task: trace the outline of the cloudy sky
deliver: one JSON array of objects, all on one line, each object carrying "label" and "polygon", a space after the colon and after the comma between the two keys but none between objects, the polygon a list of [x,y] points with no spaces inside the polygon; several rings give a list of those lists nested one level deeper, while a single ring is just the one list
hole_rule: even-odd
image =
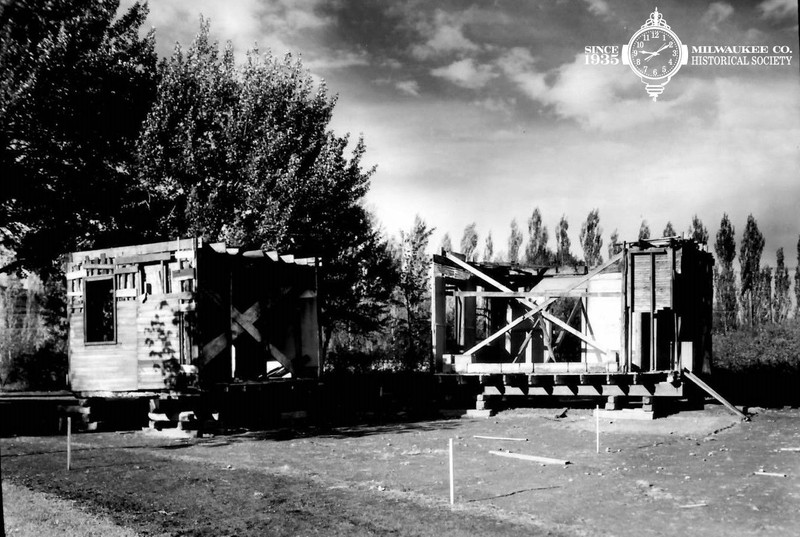
[{"label": "cloudy sky", "polygon": [[[568,217],[574,253],[581,255],[577,234],[588,212],[598,207],[606,241],[615,228],[623,239],[635,241],[641,221],[646,219],[656,236],[670,220],[679,232],[687,229],[693,214],[698,214],[714,236],[724,211],[730,215],[740,239],[748,214],[754,214],[766,238],[765,261],[773,263],[776,248],[783,247],[793,267],[800,225],[800,82],[797,2],[792,0],[698,2],[687,0],[420,1],[326,0],[151,0],[149,24],[155,28],[159,54],[169,55],[177,41],[186,47],[198,30],[200,14],[210,19],[212,35],[221,42],[231,40],[239,58],[255,44],[276,54],[299,53],[306,67],[340,96],[331,127],[339,134],[363,135],[367,145],[367,163],[377,165],[368,201],[388,235],[410,227],[416,213],[437,230],[434,246],[447,231],[457,246],[465,226],[475,221],[482,246],[487,233],[492,233],[496,253],[505,250],[512,217],[524,228],[533,209],[539,207],[551,236],[561,215]],[[649,99],[639,78],[625,65],[587,65],[583,47],[590,45],[623,45],[647,19],[655,6],[686,45],[786,45],[792,50],[790,66],[683,66],[656,103]]]}]

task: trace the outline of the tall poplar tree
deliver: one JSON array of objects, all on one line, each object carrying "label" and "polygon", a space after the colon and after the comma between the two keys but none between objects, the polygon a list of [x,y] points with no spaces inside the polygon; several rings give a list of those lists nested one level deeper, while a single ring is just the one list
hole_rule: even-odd
[{"label": "tall poplar tree", "polygon": [[790,284],[789,272],[785,264],[785,260],[783,248],[781,247],[776,252],[776,266],[774,280],[774,320],[779,323],[783,322],[787,319],[791,309]]},{"label": "tall poplar tree", "polygon": [[589,212],[586,219],[582,224],[579,236],[584,255],[584,260],[589,268],[599,265],[603,262],[602,251],[603,240],[602,239],[602,229],[600,225],[599,209],[594,209]]},{"label": "tall poplar tree", "polygon": [[552,262],[553,254],[547,245],[549,238],[549,233],[546,226],[543,223],[539,208],[537,206],[528,221],[528,243],[525,252],[525,262],[530,265],[547,265]]},{"label": "tall poplar tree", "polygon": [[483,257],[483,261],[488,262],[492,262],[494,255],[494,248],[492,235],[490,230],[485,240],[484,246]]},{"label": "tall poplar tree", "polygon": [[696,215],[693,215],[691,224],[689,230],[689,237],[702,244],[707,244],[709,239],[709,233],[707,228],[703,224],[702,220]]},{"label": "tall poplar tree", "polygon": [[520,230],[516,219],[512,219],[510,226],[510,233],[508,241],[508,262],[513,263],[517,263],[519,260],[519,250],[523,242],[523,236]]},{"label": "tall poplar tree", "polygon": [[643,220],[640,226],[638,236],[638,240],[649,240],[651,233],[650,228],[646,220]]},{"label": "tall poplar tree", "polygon": [[758,306],[756,292],[762,274],[760,264],[765,241],[752,214],[747,217],[747,223],[742,238],[739,255],[741,280],[741,287],[740,292],[746,308],[746,320],[752,327],[759,323],[756,314]]},{"label": "tall poplar tree", "polygon": [[569,225],[565,215],[562,216],[557,225],[555,234],[556,246],[556,263],[561,266],[570,265],[574,265],[578,262],[570,251],[571,243],[568,233]]},{"label": "tall poplar tree", "polygon": [[676,235],[678,235],[677,234],[671,222],[672,221],[668,221],[662,233],[662,237],[672,237]]},{"label": "tall poplar tree", "polygon": [[736,250],[735,229],[726,213],[721,220],[714,246],[718,265],[714,267],[715,287],[715,313],[714,320],[715,328],[722,331],[734,330],[737,325],[737,298],[736,281],[733,267],[733,263],[736,256]]},{"label": "tall poplar tree", "polygon": [[796,249],[797,251],[797,261],[796,265],[794,278],[795,310],[795,318],[800,322],[800,237],[799,235]]},{"label": "tall poplar tree", "polygon": [[446,252],[452,252],[453,248],[452,247],[452,243],[451,239],[450,234],[446,232],[443,237],[441,242],[440,249]]},{"label": "tall poplar tree", "polygon": [[621,252],[623,247],[619,240],[619,236],[618,231],[616,228],[611,234],[609,241],[608,248],[608,253],[609,259]]},{"label": "tall poplar tree", "polygon": [[473,222],[465,227],[461,241],[461,253],[463,253],[468,261],[474,260],[473,258],[476,253],[478,242],[478,234],[476,228],[476,223]]}]

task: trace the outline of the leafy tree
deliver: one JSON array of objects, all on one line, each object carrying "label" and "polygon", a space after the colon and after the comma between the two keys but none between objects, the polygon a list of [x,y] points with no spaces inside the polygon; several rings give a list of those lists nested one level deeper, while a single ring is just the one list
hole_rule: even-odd
[{"label": "leafy tree", "polygon": [[691,224],[689,230],[689,237],[702,244],[707,244],[709,239],[709,234],[707,228],[703,224],[701,219],[696,215],[693,215]]},{"label": "leafy tree", "polygon": [[643,240],[649,240],[651,234],[649,226],[646,220],[643,220],[640,226],[638,237],[638,240],[642,241]]},{"label": "leafy tree", "polygon": [[772,284],[773,276],[772,267],[765,266],[760,269],[753,290],[754,314],[754,324],[761,325],[773,322],[774,318]]},{"label": "leafy tree", "polygon": [[602,264],[603,260],[601,252],[603,243],[602,238],[602,229],[599,224],[599,209],[595,209],[590,211],[585,222],[582,224],[579,237],[584,254],[584,260],[589,268]]},{"label": "leafy tree", "polygon": [[445,251],[451,252],[452,250],[452,244],[451,239],[449,233],[445,233],[445,235],[443,236],[440,248]]},{"label": "leafy tree", "polygon": [[776,251],[776,266],[774,280],[774,320],[781,323],[787,319],[791,309],[790,286],[789,272],[785,265],[784,252],[782,247]]},{"label": "leafy tree", "polygon": [[476,252],[478,241],[478,234],[476,230],[476,224],[473,222],[465,227],[461,241],[461,252],[465,255],[467,260],[471,260]]},{"label": "leafy tree", "polygon": [[720,227],[716,235],[716,240],[714,245],[718,267],[714,268],[716,299],[716,305],[714,323],[716,328],[724,332],[735,329],[737,325],[737,292],[735,275],[733,269],[733,263],[736,253],[735,229],[726,213],[721,220]]},{"label": "leafy tree", "polygon": [[[508,241],[508,261],[511,263],[517,263],[519,260],[519,250],[523,242],[523,236],[520,230],[516,219],[512,219],[510,226],[510,235]],[[799,250],[800,252],[800,245]]]},{"label": "leafy tree", "polygon": [[797,262],[795,270],[794,281],[795,305],[796,305],[795,316],[796,319],[800,320],[800,236],[797,243]]},{"label": "leafy tree", "polygon": [[743,234],[739,253],[741,280],[741,294],[747,306],[748,320],[752,327],[757,323],[756,312],[757,305],[755,292],[761,273],[760,267],[761,257],[765,243],[764,237],[759,230],[755,218],[750,214]]},{"label": "leafy tree", "polygon": [[672,221],[668,221],[662,233],[662,237],[672,237],[677,235],[677,234],[671,222]]},{"label": "leafy tree", "polygon": [[543,225],[541,214],[537,206],[528,221],[528,229],[529,235],[528,244],[525,251],[525,262],[530,265],[545,265],[550,264],[554,254],[549,249],[547,245],[549,238],[547,227]]},{"label": "leafy tree", "polygon": [[59,272],[55,260],[62,253],[140,237],[148,221],[142,218],[135,200],[132,148],[155,91],[157,59],[153,34],[139,35],[148,9],[138,2],[117,18],[118,1],[93,2],[87,0],[5,1],[0,12],[0,165],[4,178],[0,196],[0,244],[16,252],[16,261],[0,270],[9,271],[18,267]]},{"label": "leafy tree", "polygon": [[494,248],[492,236],[490,231],[487,235],[484,246],[483,260],[486,262],[490,262],[493,260],[494,252]]},{"label": "leafy tree", "polygon": [[395,351],[402,366],[407,369],[415,369],[430,352],[430,334],[429,305],[430,296],[428,284],[429,280],[430,258],[426,252],[430,237],[434,231],[417,215],[411,229],[407,232],[401,232],[401,250],[399,288],[400,300],[406,316],[396,319],[397,324]]},{"label": "leafy tree", "polygon": [[63,283],[60,279],[50,278],[45,281],[32,274],[24,280],[15,274],[0,275],[0,387],[6,388],[11,384],[17,388],[34,389],[64,388],[63,380],[67,371],[66,340],[66,317],[49,302],[58,299],[63,292]]},{"label": "leafy tree", "polygon": [[162,234],[170,236],[197,235],[209,239],[316,256],[321,259],[321,278],[325,283],[321,314],[325,350],[335,328],[365,333],[380,328],[392,287],[392,258],[363,203],[372,171],[361,169],[365,143],[359,139],[349,157],[344,154],[350,140],[328,130],[336,100],[323,84],[318,86],[300,63],[287,56],[281,60],[251,50],[244,65],[237,67],[229,44],[221,54],[218,45],[209,41],[209,22],[201,21],[201,30],[185,54],[179,46],[163,66],[156,100],[145,122],[138,146],[139,178],[150,195],[149,206]]},{"label": "leafy tree", "polygon": [[565,215],[562,215],[556,228],[556,233],[555,237],[556,241],[556,263],[561,266],[568,265],[577,265],[577,260],[570,250],[571,242],[568,233],[569,225]]},{"label": "leafy tree", "polygon": [[735,228],[732,224],[726,212],[721,219],[720,227],[716,235],[715,248],[715,252],[717,257],[717,261],[721,267],[732,269],[736,254]]},{"label": "leafy tree", "polygon": [[619,234],[616,228],[611,234],[608,246],[608,253],[609,259],[616,255],[622,251],[622,245],[619,240]]}]

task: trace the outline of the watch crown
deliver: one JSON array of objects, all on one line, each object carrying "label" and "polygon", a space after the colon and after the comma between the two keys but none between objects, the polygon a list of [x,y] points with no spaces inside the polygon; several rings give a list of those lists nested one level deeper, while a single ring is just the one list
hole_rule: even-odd
[{"label": "watch crown", "polygon": [[657,7],[656,7],[642,28],[653,27],[658,27],[668,29],[671,27],[665,22],[661,13],[659,13]]}]

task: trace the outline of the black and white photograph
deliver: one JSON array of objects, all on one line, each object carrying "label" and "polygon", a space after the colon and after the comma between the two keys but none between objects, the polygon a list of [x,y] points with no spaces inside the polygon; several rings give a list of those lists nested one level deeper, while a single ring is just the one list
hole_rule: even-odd
[{"label": "black and white photograph", "polygon": [[369,535],[790,536],[800,528],[800,32],[797,0],[0,0],[0,536],[113,537]]}]

